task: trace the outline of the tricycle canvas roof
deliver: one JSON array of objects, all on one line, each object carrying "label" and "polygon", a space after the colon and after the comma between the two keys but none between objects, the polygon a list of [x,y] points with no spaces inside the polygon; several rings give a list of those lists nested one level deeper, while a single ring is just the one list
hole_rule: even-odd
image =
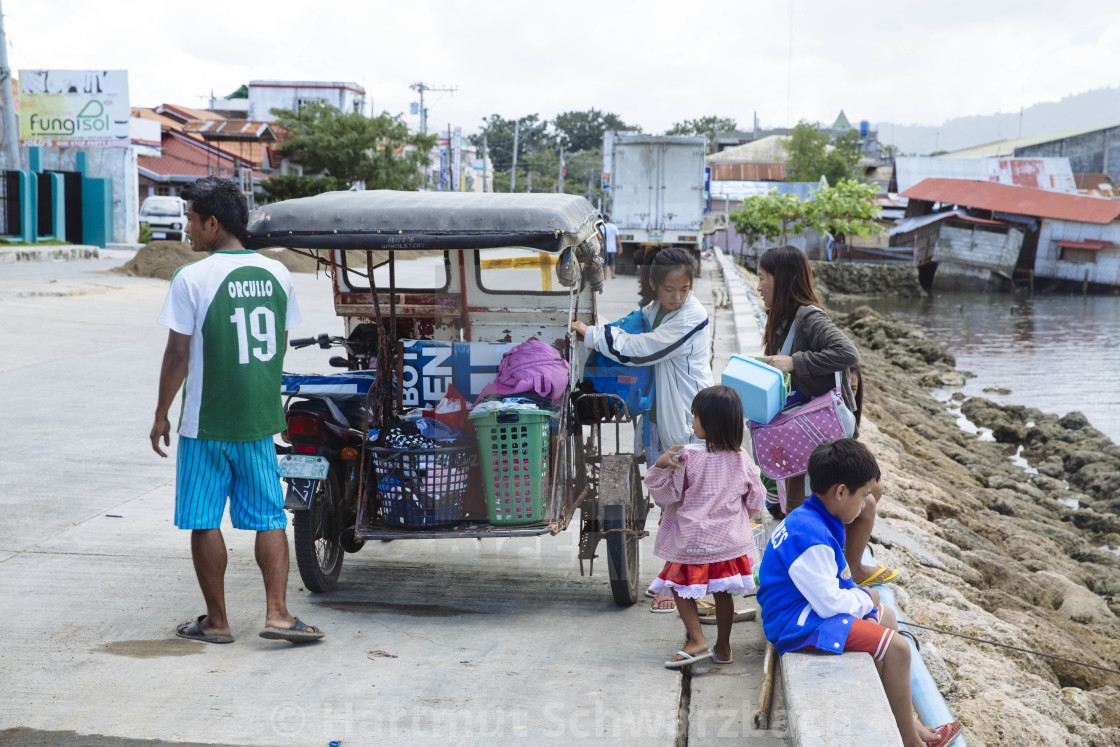
[{"label": "tricycle canvas roof", "polygon": [[[619,604],[632,604],[638,597],[638,546],[649,505],[639,480],[639,457],[621,445],[619,425],[632,419],[624,406],[590,408],[606,417],[579,420],[572,400],[583,369],[583,347],[573,344],[568,324],[575,319],[595,324],[595,290],[602,288],[601,215],[587,200],[572,195],[366,191],[330,193],[266,205],[252,212],[244,244],[252,248],[284,247],[316,256],[331,275],[336,312],[345,322],[345,337],[292,340],[293,346],[314,343],[344,347],[349,355],[331,361],[352,370],[375,369],[376,385],[364,387],[366,406],[346,416],[334,402],[315,408],[309,403],[324,396],[310,394],[288,403],[289,437],[294,449],[307,448],[293,432],[293,416],[343,417],[351,448],[314,452],[330,463],[329,474],[317,480],[289,477],[289,506],[294,512],[297,558],[303,579],[311,591],[324,591],[337,581],[344,551],[357,551],[366,539],[452,538],[555,534],[566,529],[580,508],[580,562],[594,559],[599,539],[606,539],[612,594]],[[471,465],[483,478],[487,517],[467,509],[453,516],[401,515],[393,504],[404,492],[400,469],[387,478],[388,455],[370,441],[369,432],[416,408],[435,406],[452,384],[471,402],[493,376],[503,352],[533,338],[551,345],[569,365],[568,386],[542,432],[543,474],[532,477],[546,479],[544,504],[531,521],[497,521],[492,503],[502,500],[486,483],[492,464]],[[614,451],[604,455],[600,428],[605,421],[615,425]]]}]

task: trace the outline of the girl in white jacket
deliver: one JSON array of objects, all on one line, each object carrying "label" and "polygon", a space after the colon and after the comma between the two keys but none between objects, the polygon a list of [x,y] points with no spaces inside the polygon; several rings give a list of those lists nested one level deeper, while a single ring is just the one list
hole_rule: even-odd
[{"label": "girl in white jacket", "polygon": [[[589,326],[579,321],[572,322],[571,327],[587,348],[591,348],[624,365],[653,366],[655,373],[653,409],[643,417],[649,419],[650,443],[645,448],[648,466],[654,464],[658,456],[671,446],[699,442],[692,430],[691,404],[698,391],[714,384],[710,363],[710,329],[707,311],[691,292],[699,270],[690,253],[677,247],[646,252],[640,278],[642,312],[652,330],[648,333],[634,334],[606,325]],[[650,611],[670,613],[676,609],[671,597],[656,599]],[[642,448],[645,422],[635,430],[635,450]]]}]

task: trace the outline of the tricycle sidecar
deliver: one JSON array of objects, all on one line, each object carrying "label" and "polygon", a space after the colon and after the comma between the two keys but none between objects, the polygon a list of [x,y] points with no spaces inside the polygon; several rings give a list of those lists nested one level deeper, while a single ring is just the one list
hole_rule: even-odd
[{"label": "tricycle sidecar", "polygon": [[[641,460],[625,437],[633,418],[620,399],[594,407],[573,405],[585,355],[568,330],[572,320],[596,323],[595,292],[602,287],[600,215],[585,199],[569,195],[366,191],[331,193],[266,205],[252,213],[245,244],[254,248],[282,247],[314,255],[331,276],[336,314],[344,319],[346,359],[335,359],[353,371],[374,370],[377,383],[366,393],[366,422],[348,424],[361,437],[347,460],[335,455],[325,489],[312,491],[311,500],[288,505],[317,519],[297,521],[296,549],[302,575],[311,590],[324,590],[335,584],[342,549],[354,551],[366,540],[509,537],[555,534],[568,528],[580,509],[579,562],[593,561],[599,541],[605,538],[612,595],[618,604],[633,604],[638,598],[638,547],[649,506],[638,475]],[[568,379],[561,398],[517,434],[539,431],[540,464],[532,477],[547,477],[538,511],[521,520],[498,519],[488,501],[501,500],[486,483],[505,462],[472,456],[469,480],[460,454],[432,452],[422,459],[373,440],[393,422],[439,404],[452,387],[472,403],[495,375],[504,352],[531,339],[548,343],[568,365]],[[485,420],[497,439],[506,439],[510,415],[498,405],[499,414]],[[604,453],[603,426],[614,429],[614,449]],[[343,501],[342,506],[315,506],[315,501]],[[458,495],[448,514],[447,495]],[[611,395],[588,394],[582,397],[612,399]],[[313,567],[326,557],[331,568]],[[401,509],[406,495],[415,508]]]}]

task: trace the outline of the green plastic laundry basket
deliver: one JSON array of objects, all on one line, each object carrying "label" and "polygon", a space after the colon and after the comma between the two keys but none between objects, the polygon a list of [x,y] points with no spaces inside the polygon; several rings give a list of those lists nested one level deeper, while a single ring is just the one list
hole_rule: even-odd
[{"label": "green plastic laundry basket", "polygon": [[512,409],[479,413],[473,413],[469,416],[475,425],[489,522],[496,525],[532,523],[545,520],[549,485],[549,421],[552,414],[547,411],[524,409]]}]

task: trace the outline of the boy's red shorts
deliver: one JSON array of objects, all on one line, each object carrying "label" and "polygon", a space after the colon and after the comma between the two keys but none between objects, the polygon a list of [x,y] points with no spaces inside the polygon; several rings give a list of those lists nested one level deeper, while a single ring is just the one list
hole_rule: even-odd
[{"label": "boy's red shorts", "polygon": [[888,647],[896,633],[893,629],[885,627],[872,620],[856,619],[853,623],[844,647],[844,651],[860,651],[870,653],[875,661],[881,661],[885,655]]}]

